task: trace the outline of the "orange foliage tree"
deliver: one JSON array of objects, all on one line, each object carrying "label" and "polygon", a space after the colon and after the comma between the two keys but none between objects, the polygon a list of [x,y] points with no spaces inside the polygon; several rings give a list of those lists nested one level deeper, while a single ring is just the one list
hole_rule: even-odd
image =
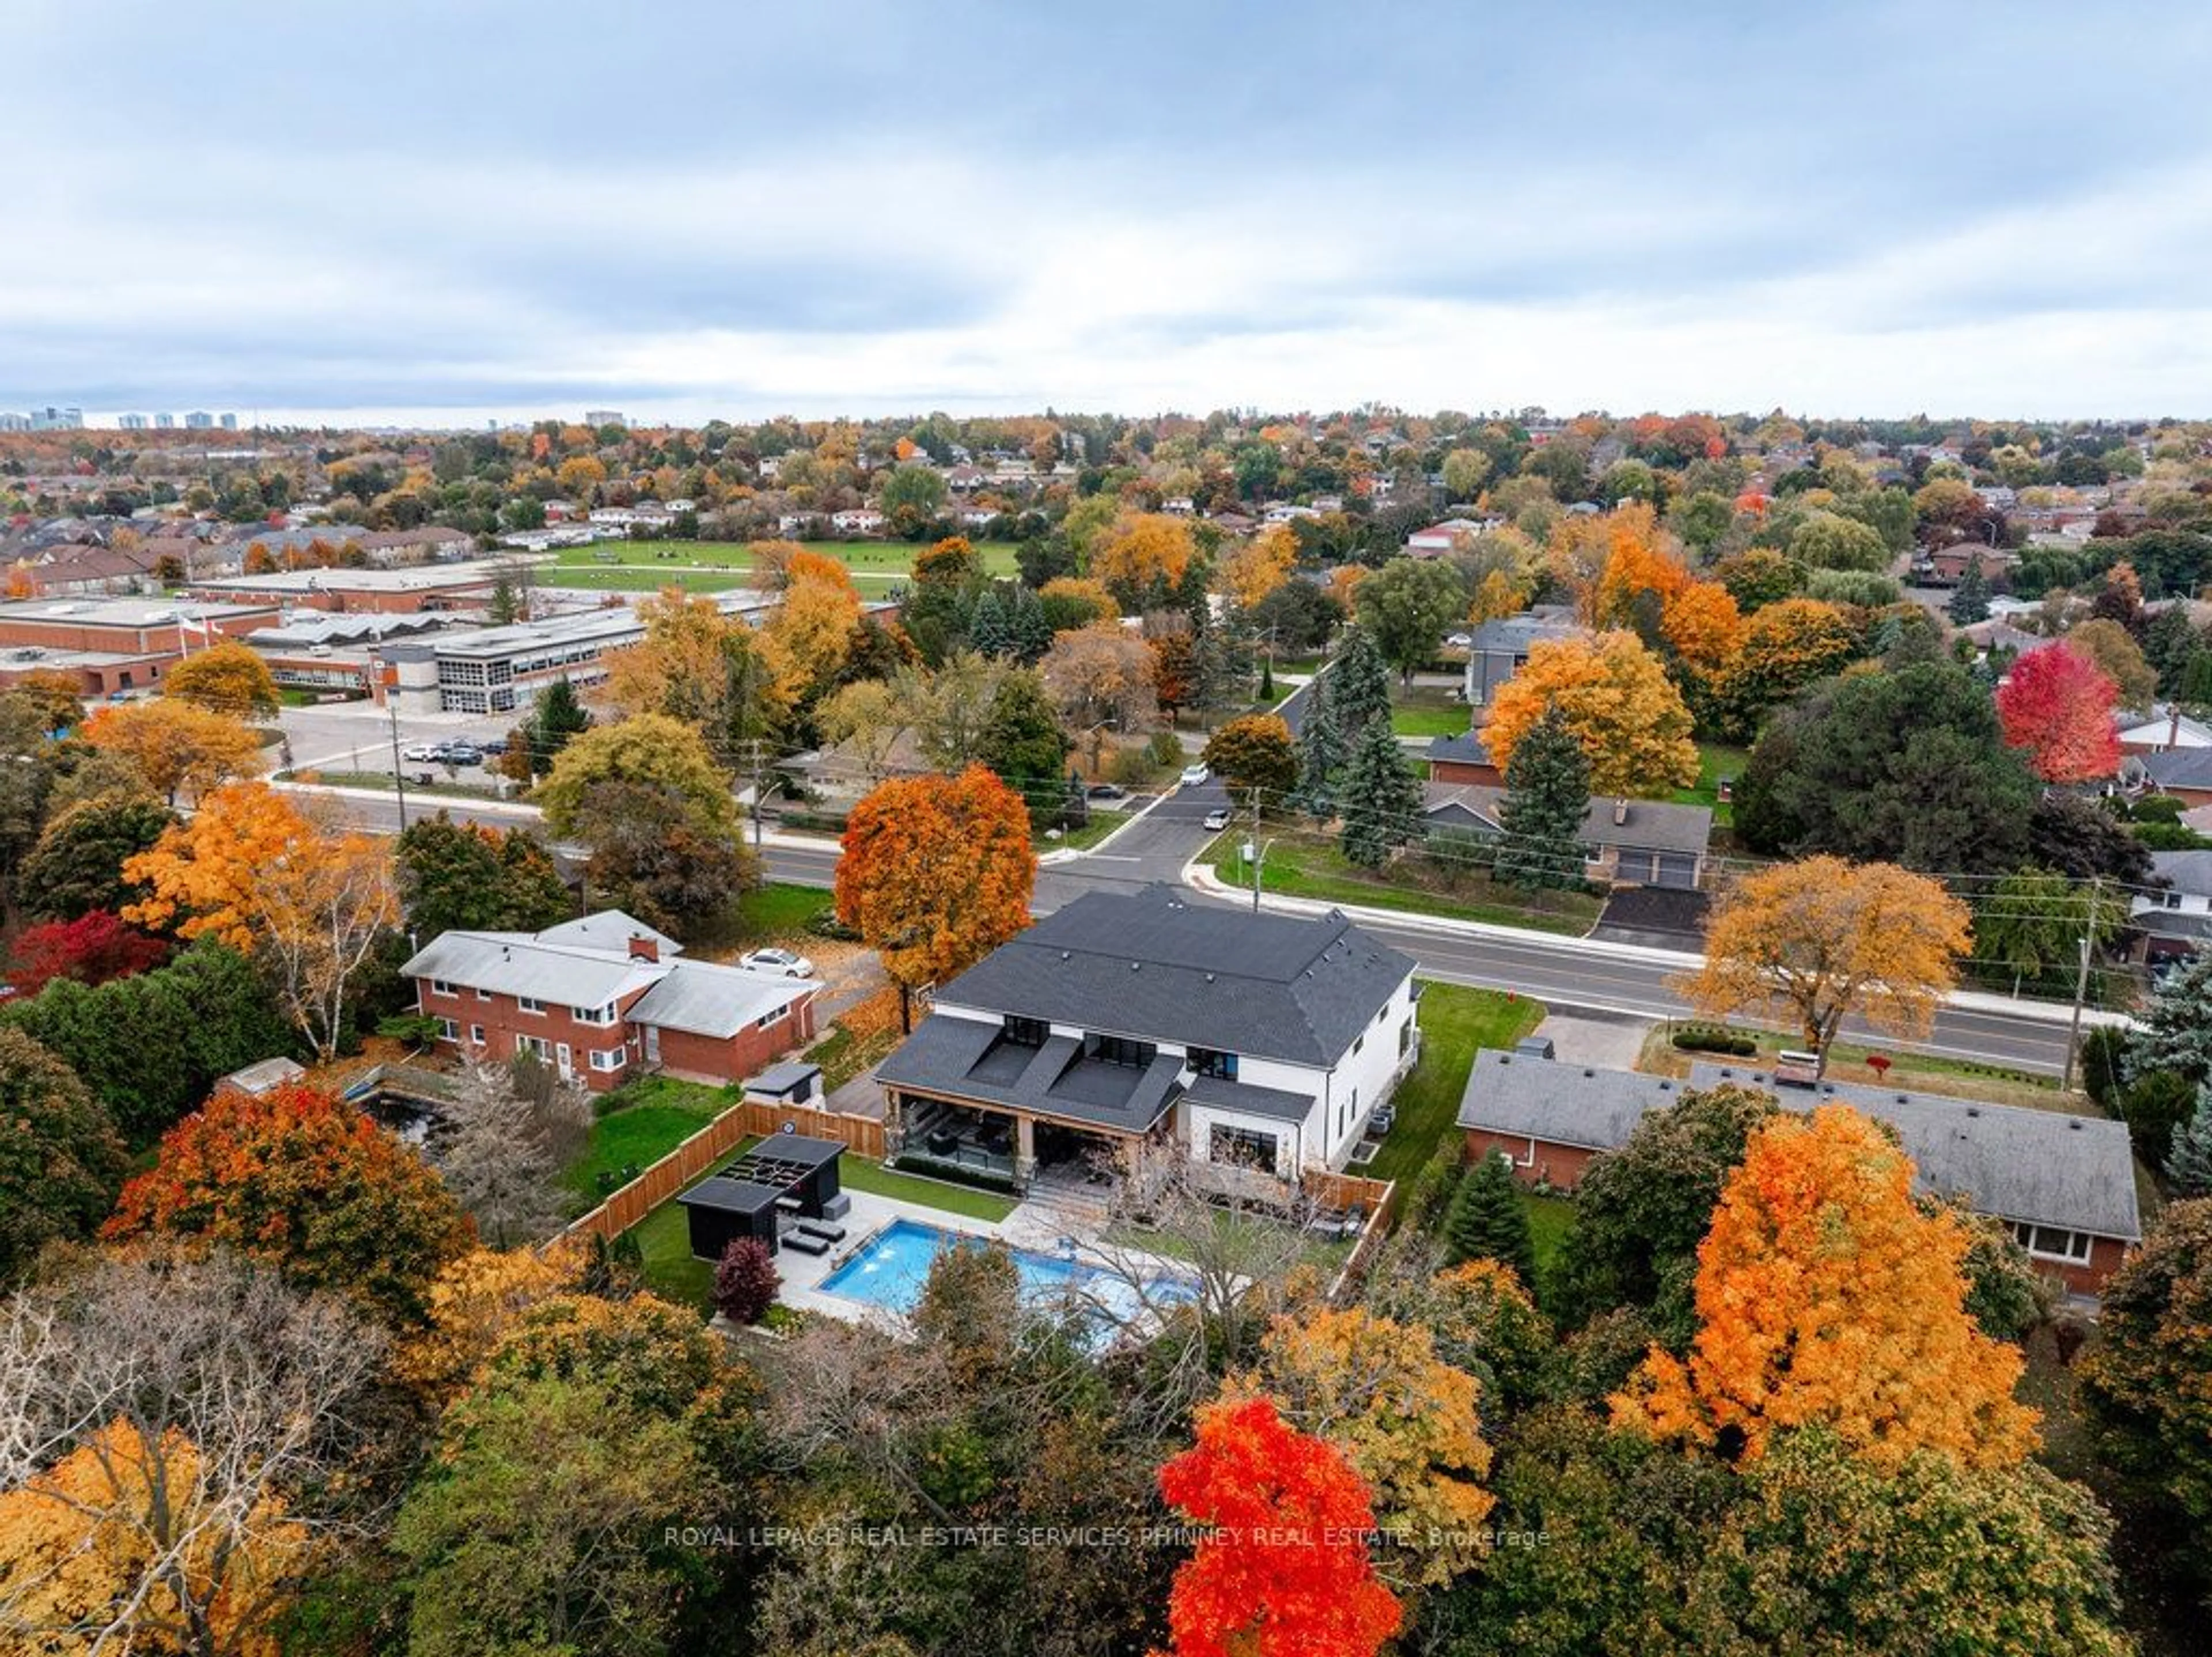
[{"label": "orange foliage tree", "polygon": [[2077,783],[2112,777],[2118,768],[2121,754],[2114,715],[2116,685],[2094,661],[2063,642],[2055,642],[2028,651],[2015,660],[1995,698],[2007,745],[2023,751],[2036,775],[2049,783]]},{"label": "orange foliage tree", "polygon": [[1168,1618],[1176,1657],[1370,1657],[1400,1627],[1401,1607],[1376,1577],[1362,1536],[1374,1523],[1366,1489],[1340,1450],[1286,1425],[1268,1398],[1218,1403],[1198,1413],[1196,1446],[1161,1467],[1158,1483],[1164,1500],[1194,1521],[1213,1527],[1176,1575]]},{"label": "orange foliage tree", "polygon": [[148,893],[123,911],[124,918],[153,928],[171,928],[186,940],[211,935],[261,962],[289,1016],[325,1063],[335,1057],[344,1027],[347,992],[400,911],[389,844],[376,837],[342,831],[311,818],[264,784],[241,782],[208,794],[190,821],[170,826],[150,850],[125,860],[123,877]]},{"label": "orange foliage tree", "polygon": [[1630,633],[1614,631],[1595,637],[1542,641],[1532,646],[1528,661],[1496,693],[1482,735],[1492,760],[1502,771],[1522,738],[1556,704],[1590,762],[1592,789],[1600,794],[1650,796],[1693,785],[1700,769],[1689,710],[1657,659]]},{"label": "orange foliage tree", "polygon": [[428,1163],[353,1104],[308,1086],[286,1083],[258,1097],[227,1090],[164,1135],[155,1167],[127,1184],[102,1234],[113,1240],[146,1234],[202,1240],[269,1261],[295,1287],[345,1294],[395,1325],[419,1324],[440,1270],[472,1242],[473,1228]]},{"label": "orange foliage tree", "polygon": [[271,1617],[316,1552],[313,1532],[287,1514],[280,1497],[263,1489],[243,1514],[222,1514],[222,1487],[204,1476],[198,1448],[173,1429],[150,1443],[129,1420],[118,1419],[95,1430],[66,1456],[0,1498],[0,1649],[27,1654],[102,1648],[231,1657],[276,1657],[280,1649]]},{"label": "orange foliage tree", "polygon": [[273,716],[278,707],[277,686],[268,664],[255,649],[234,639],[224,638],[179,661],[170,671],[164,686],[164,695],[240,720]]},{"label": "orange foliage tree", "polygon": [[1697,972],[1671,982],[1704,1012],[1723,1015],[1747,1007],[1793,1016],[1824,1067],[1829,1046],[1846,1014],[1857,1011],[1881,1027],[1907,1036],[1926,1033],[1936,1008],[1955,984],[1955,963],[1972,946],[1970,912],[1937,881],[1887,863],[1857,865],[1826,855],[1763,869],[1741,878],[1723,897],[1707,927],[1705,966]]},{"label": "orange foliage tree", "polygon": [[1101,536],[1092,553],[1089,576],[1115,590],[1140,596],[1158,577],[1171,588],[1181,583],[1197,551],[1191,528],[1183,519],[1160,514],[1133,514],[1119,520]]},{"label": "orange foliage tree", "polygon": [[234,718],[186,702],[161,699],[102,706],[87,719],[80,733],[93,746],[118,754],[133,764],[151,789],[173,804],[179,790],[188,786],[197,793],[262,771],[263,750],[258,734]]},{"label": "orange foliage tree", "polygon": [[[792,558],[790,578],[780,606],[760,634],[763,655],[780,698],[787,704],[809,705],[835,683],[849,655],[861,606],[843,565],[803,550]],[[823,563],[836,567],[835,580],[812,568]]]},{"label": "orange foliage tree", "polygon": [[1774,1432],[1820,1423],[1850,1449],[1891,1467],[1923,1449],[1947,1454],[1966,1466],[2009,1466],[2036,1446],[2035,1415],[2012,1396],[2025,1362],[2018,1349],[1983,1334],[1965,1307],[1969,1231],[1950,1209],[1924,1210],[1912,1194],[1913,1166],[1882,1127],[1846,1106],[1829,1104],[1807,1118],[1782,1114],[1757,1131],[1723,1191],[1699,1258],[1693,1296],[1699,1325],[1686,1362],[1656,1346],[1613,1404],[1615,1422],[1665,1437],[1733,1448],[1755,1461]]},{"label": "orange foliage tree", "polygon": [[1231,549],[1223,558],[1218,576],[1222,591],[1247,610],[1284,585],[1296,566],[1297,546],[1296,533],[1285,523],[1266,527],[1257,535]]},{"label": "orange foliage tree", "polygon": [[973,764],[957,777],[927,776],[894,779],[880,784],[862,800],[849,816],[835,879],[836,913],[879,953],[887,972],[902,990],[902,1026],[908,1023],[908,997],[915,988],[950,978],[1027,927],[1036,864],[1030,842],[1029,813],[1020,796],[986,768]]}]

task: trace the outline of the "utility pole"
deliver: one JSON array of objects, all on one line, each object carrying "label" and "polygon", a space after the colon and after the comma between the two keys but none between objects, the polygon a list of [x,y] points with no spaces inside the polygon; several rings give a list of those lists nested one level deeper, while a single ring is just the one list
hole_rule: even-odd
[{"label": "utility pole", "polygon": [[2080,942],[2080,960],[2062,1078],[2062,1092],[2070,1092],[2072,1088],[2097,922],[2100,912],[2102,876],[2094,877]]}]

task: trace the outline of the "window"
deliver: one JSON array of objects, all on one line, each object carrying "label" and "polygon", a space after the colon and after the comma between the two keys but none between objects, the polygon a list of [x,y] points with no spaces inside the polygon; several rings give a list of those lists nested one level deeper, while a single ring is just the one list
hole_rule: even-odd
[{"label": "window", "polygon": [[788,1011],[787,1008],[777,1008],[756,1020],[755,1025],[756,1029],[766,1030],[783,1021]]},{"label": "window", "polygon": [[1410,1050],[1413,1020],[1409,1018],[1399,1026],[1397,1047],[1399,1053],[1401,1057]]},{"label": "window", "polygon": [[477,999],[480,1002],[490,1002],[493,998],[493,992],[487,989],[479,986],[475,992]]},{"label": "window", "polygon": [[551,1045],[544,1038],[524,1035],[515,1038],[515,1051],[519,1052],[528,1051],[542,1060],[550,1060],[552,1056]]},{"label": "window", "polygon": [[1044,1020],[1007,1014],[1003,1022],[1002,1039],[1008,1045],[1035,1048],[1042,1046],[1049,1035],[1049,1024]]},{"label": "window", "polygon": [[1355,1038],[1352,1051],[1356,1057],[1364,1048],[1364,1033],[1361,1036]]},{"label": "window", "polygon": [[472,1045],[482,1047],[485,1045],[486,1038],[485,1026],[480,1024],[471,1024],[470,1040]]},{"label": "window", "polygon": [[1087,1038],[1090,1057],[1102,1063],[1130,1068],[1141,1069],[1150,1064],[1158,1051],[1155,1045],[1121,1037],[1093,1034]]},{"label": "window", "polygon": [[1200,1075],[1230,1081],[1237,1080],[1238,1067],[1238,1056],[1232,1052],[1194,1047],[1188,1050],[1187,1059],[1193,1070]]},{"label": "window", "polygon": [[594,1071],[611,1072],[623,1069],[627,1056],[625,1048],[617,1047],[610,1050],[592,1050],[588,1056],[590,1068]]},{"label": "window", "polygon": [[457,992],[456,985],[447,981],[434,978],[431,982],[431,987],[434,993],[443,996],[454,996]]},{"label": "window", "polygon": [[1208,1158],[1212,1162],[1263,1169],[1273,1173],[1278,1167],[1278,1140],[1275,1135],[1263,1131],[1217,1124],[1211,1128]]},{"label": "window", "polygon": [[2089,1262],[2094,1240],[2089,1234],[2016,1221],[2010,1227],[2015,1238],[2030,1255],[2038,1258],[2081,1264]]},{"label": "window", "polygon": [[543,1016],[545,1010],[544,1004],[538,998],[519,995],[516,999],[518,1008],[522,1013]]},{"label": "window", "polygon": [[610,1002],[597,1008],[572,1007],[570,1011],[578,1022],[602,1026],[611,1025],[616,1020],[616,1004]]},{"label": "window", "polygon": [[441,1018],[439,1023],[442,1039],[458,1042],[459,1038],[459,1026],[455,1020],[447,1018]]}]

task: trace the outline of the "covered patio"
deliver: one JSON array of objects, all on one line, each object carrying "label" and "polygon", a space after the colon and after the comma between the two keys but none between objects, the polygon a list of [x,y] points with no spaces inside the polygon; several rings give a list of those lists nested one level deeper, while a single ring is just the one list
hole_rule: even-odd
[{"label": "covered patio", "polygon": [[691,1251],[696,1258],[718,1260],[732,1241],[746,1237],[761,1242],[772,1254],[787,1246],[803,1253],[821,1255],[846,1235],[841,1221],[851,1206],[841,1186],[840,1160],[846,1148],[841,1142],[790,1133],[770,1134],[714,1174],[676,1198],[684,1209]]}]

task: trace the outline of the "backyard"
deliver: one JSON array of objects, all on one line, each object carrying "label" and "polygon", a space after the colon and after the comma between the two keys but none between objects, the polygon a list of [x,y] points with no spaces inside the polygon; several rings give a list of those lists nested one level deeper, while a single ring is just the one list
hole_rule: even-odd
[{"label": "backyard", "polygon": [[[1274,834],[1265,857],[1265,891],[1288,896],[1410,911],[1581,936],[1588,933],[1603,908],[1601,900],[1583,892],[1528,891],[1492,880],[1484,869],[1409,847],[1380,873],[1362,869],[1346,859],[1333,837],[1308,831]],[[1222,881],[1249,890],[1250,875],[1239,854],[1243,835],[1232,830],[1203,854]]]},{"label": "backyard", "polygon": [[562,1173],[562,1182],[574,1195],[575,1212],[580,1213],[596,1204],[609,1192],[669,1153],[737,1101],[734,1091],[654,1075],[610,1092],[596,1101],[597,1114],[586,1149]]},{"label": "backyard", "polygon": [[1447,1135],[1454,1131],[1458,1106],[1477,1051],[1483,1047],[1508,1048],[1541,1021],[1546,1010],[1540,1002],[1503,993],[1425,980],[1417,1008],[1423,1044],[1420,1059],[1395,1094],[1397,1118],[1373,1161],[1359,1172],[1374,1179],[1408,1180],[1426,1165]]},{"label": "backyard", "polygon": [[[669,584],[705,593],[743,585],[753,564],[743,544],[674,540],[602,541],[591,545],[560,549],[550,564],[539,566],[539,578],[545,585],[594,590],[650,591]],[[918,545],[904,542],[827,541],[806,543],[808,549],[844,562],[864,596],[878,596],[909,576]],[[976,545],[988,573],[1009,577],[1017,573],[1012,543],[986,542]]]},{"label": "backyard", "polygon": [[1675,803],[1707,806],[1712,809],[1715,827],[1721,828],[1733,827],[1732,803],[1720,800],[1718,784],[1723,779],[1733,781],[1741,777],[1749,758],[1749,750],[1717,743],[1705,742],[1698,744],[1700,760],[1699,776],[1696,786],[1677,791],[1668,797]]},{"label": "backyard", "polygon": [[1409,687],[1394,683],[1392,703],[1392,724],[1394,731],[1401,737],[1429,738],[1462,734],[1469,730],[1471,716],[1466,702],[1450,687],[1439,684],[1418,683]]}]

